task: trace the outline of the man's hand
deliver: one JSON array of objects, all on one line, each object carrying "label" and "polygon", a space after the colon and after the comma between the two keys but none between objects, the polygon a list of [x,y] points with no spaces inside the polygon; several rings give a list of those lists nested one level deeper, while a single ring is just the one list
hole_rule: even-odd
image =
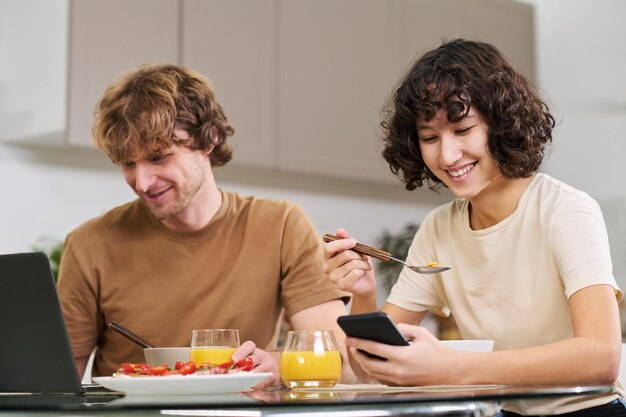
[{"label": "man's hand", "polygon": [[256,389],[261,389],[269,387],[280,387],[282,384],[280,377],[279,366],[276,357],[270,353],[257,348],[255,343],[251,341],[245,341],[233,354],[231,359],[235,362],[247,358],[252,358],[254,366],[252,372],[272,372],[272,377],[253,387]]}]

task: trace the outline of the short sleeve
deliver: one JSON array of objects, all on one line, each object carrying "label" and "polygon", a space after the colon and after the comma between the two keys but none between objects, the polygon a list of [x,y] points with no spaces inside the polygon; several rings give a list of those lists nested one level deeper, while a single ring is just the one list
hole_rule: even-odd
[{"label": "short sleeve", "polygon": [[[390,303],[407,310],[417,312],[428,311],[446,317],[451,313],[445,301],[445,296],[438,286],[438,280],[433,276],[426,276],[415,273],[407,268],[403,268],[396,283],[393,287],[387,300]],[[436,249],[432,243],[437,241],[439,232],[435,226],[435,219],[436,212],[431,212],[425,218],[417,232],[408,251],[407,262],[411,265],[424,265],[437,259]]]},{"label": "short sleeve", "polygon": [[590,285],[605,284],[614,288],[616,296],[619,302],[623,297],[623,292],[618,288],[612,272],[612,263],[610,253],[610,247],[604,219],[599,205],[590,197],[583,193],[573,193],[558,206],[550,220],[549,230],[550,246],[565,286],[565,293],[568,298],[577,291]]},{"label": "short sleeve", "polygon": [[322,270],[323,262],[323,242],[321,236],[317,233],[311,220],[299,206],[291,204],[285,220],[281,246],[281,287],[282,301],[288,316],[310,307],[332,300],[342,299],[346,304],[349,300],[349,294],[339,290],[330,282]]},{"label": "short sleeve", "polygon": [[66,240],[59,270],[59,277],[57,289],[67,329],[72,345],[73,352],[75,357],[88,356],[97,343],[98,333],[97,307],[98,303],[95,286],[87,282],[81,270],[75,255],[71,235]]}]

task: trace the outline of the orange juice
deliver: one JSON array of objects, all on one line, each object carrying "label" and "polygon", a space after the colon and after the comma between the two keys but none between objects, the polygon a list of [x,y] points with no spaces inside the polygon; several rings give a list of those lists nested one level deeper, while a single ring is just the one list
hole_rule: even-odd
[{"label": "orange juice", "polygon": [[190,351],[190,360],[194,362],[198,365],[207,362],[217,365],[231,360],[232,355],[237,348],[225,347],[192,347]]},{"label": "orange juice", "polygon": [[340,353],[337,351],[323,351],[319,352],[309,351],[286,351],[281,354],[280,367],[281,376],[286,386],[291,388],[312,387],[332,387],[339,381],[342,366]]}]

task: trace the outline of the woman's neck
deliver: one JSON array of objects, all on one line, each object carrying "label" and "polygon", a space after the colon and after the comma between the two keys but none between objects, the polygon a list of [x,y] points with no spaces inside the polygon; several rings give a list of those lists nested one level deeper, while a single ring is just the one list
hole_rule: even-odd
[{"label": "woman's neck", "polygon": [[473,230],[479,230],[488,228],[497,224],[512,214],[517,207],[522,195],[532,180],[535,174],[534,173],[531,177],[511,180],[500,177],[492,182],[487,189],[483,190],[480,194],[470,199],[469,203],[469,216],[470,228]]}]

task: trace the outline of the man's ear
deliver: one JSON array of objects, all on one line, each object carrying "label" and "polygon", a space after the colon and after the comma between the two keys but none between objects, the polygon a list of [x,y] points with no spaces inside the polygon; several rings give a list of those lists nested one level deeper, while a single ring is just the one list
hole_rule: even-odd
[{"label": "man's ear", "polygon": [[219,141],[219,133],[216,126],[211,126],[210,129],[210,135],[212,144],[208,150],[207,148],[207,156],[211,154],[214,148],[215,148]]}]

